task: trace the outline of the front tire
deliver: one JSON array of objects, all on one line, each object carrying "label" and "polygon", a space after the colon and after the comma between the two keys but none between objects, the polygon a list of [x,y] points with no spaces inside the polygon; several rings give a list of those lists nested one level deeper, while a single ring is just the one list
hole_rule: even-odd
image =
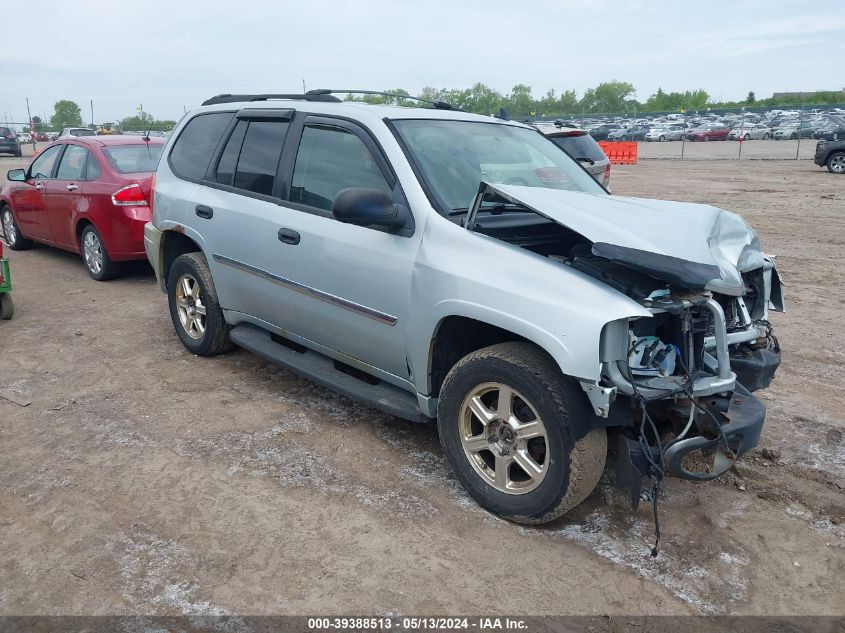
[{"label": "front tire", "polygon": [[744,141],[749,141],[750,139],[750,134],[746,133],[743,138]]},{"label": "front tire", "polygon": [[7,204],[0,208],[0,223],[2,226],[5,239],[11,250],[19,251],[31,248],[34,243],[30,240],[23,237],[18,226],[11,209]]},{"label": "front tire", "polygon": [[585,398],[573,380],[563,375],[554,361],[541,350],[529,343],[513,342],[490,346],[467,355],[452,368],[442,386],[438,408],[438,429],[444,452],[462,485],[481,506],[491,512],[518,523],[537,524],[554,520],[586,499],[598,483],[604,467],[607,449],[607,436],[604,428],[594,429],[573,444],[571,438],[575,417],[584,410],[578,398]]},{"label": "front tire", "polygon": [[826,161],[827,168],[830,173],[841,174],[845,174],[845,152],[839,151],[831,154]]},{"label": "front tire", "polygon": [[188,253],[178,257],[174,262],[168,275],[167,292],[171,318],[177,334],[185,347],[194,354],[201,356],[212,356],[228,351],[233,347],[229,338],[230,326],[226,323],[219,303],[209,267],[205,258],[201,253]]},{"label": "front tire", "polygon": [[106,281],[118,275],[118,265],[110,257],[100,235],[94,226],[89,224],[83,230],[80,236],[80,242],[82,258],[89,276],[96,281]]}]

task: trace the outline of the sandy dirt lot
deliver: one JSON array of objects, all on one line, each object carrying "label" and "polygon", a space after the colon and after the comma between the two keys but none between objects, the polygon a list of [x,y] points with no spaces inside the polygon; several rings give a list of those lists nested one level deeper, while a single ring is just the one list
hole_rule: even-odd
[{"label": "sandy dirt lot", "polygon": [[[164,298],[145,264],[133,267],[126,278],[102,284],[89,279],[77,256],[48,248],[10,253],[17,313],[11,322],[0,322],[0,390],[32,402],[26,408],[0,398],[0,614],[512,613],[517,614],[844,614],[845,608],[845,423],[842,256],[845,251],[845,181],[804,161],[642,161],[636,166],[613,168],[614,193],[711,203],[742,214],[758,229],[766,252],[775,254],[787,287],[788,312],[771,317],[785,352],[774,386],[762,394],[770,412],[760,446],[780,450],[780,458],[764,459],[758,450],[719,482],[697,485],[670,479],[660,510],[663,539],[659,558],[648,557],[653,534],[649,507],[632,513],[612,487],[609,467],[597,491],[581,506],[550,527],[530,528],[509,524],[480,510],[455,481],[440,450],[435,430],[394,419],[349,401],[241,351],[209,360],[186,353],[173,332]],[[697,145],[717,156],[725,142]],[[2,174],[16,162],[0,158]]]}]

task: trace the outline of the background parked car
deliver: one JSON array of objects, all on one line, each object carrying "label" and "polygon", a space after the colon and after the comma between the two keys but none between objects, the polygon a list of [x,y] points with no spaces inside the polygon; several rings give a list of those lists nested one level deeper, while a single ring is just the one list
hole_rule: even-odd
[{"label": "background parked car", "polygon": [[22,156],[20,144],[16,135],[12,129],[8,127],[0,127],[0,153],[6,153],[18,157]]},{"label": "background parked car", "polygon": [[822,141],[817,144],[814,159],[815,164],[822,166],[827,168],[829,172],[837,174],[845,174],[845,140],[838,140],[840,141],[828,142]]},{"label": "background parked car", "polygon": [[601,125],[597,127],[590,130],[589,133],[596,141],[601,140],[608,140],[608,136],[610,132],[622,129],[620,125],[616,124],[609,124],[607,125]]},{"label": "background parked car", "polygon": [[685,128],[681,125],[671,125],[664,127],[656,127],[651,129],[644,137],[646,141],[656,141],[660,142],[681,140],[685,135]]},{"label": "background parked car", "polygon": [[0,189],[0,217],[10,248],[15,251],[27,248],[35,241],[81,254],[90,276],[97,280],[105,280],[119,273],[117,261],[146,259],[142,227],[150,218],[151,180],[164,144],[162,140],[154,139],[147,142],[137,137],[110,136],[104,137],[62,139],[46,147],[26,169],[10,170],[7,182]]},{"label": "background parked car", "polygon": [[771,130],[766,124],[746,123],[740,126],[732,128],[729,134],[729,139],[734,140],[739,140],[740,138],[744,140],[768,140],[771,136]]},{"label": "background parked car", "polygon": [[825,124],[818,128],[814,132],[814,138],[822,140],[837,140],[841,138],[845,138],[845,118],[831,116]]},{"label": "background parked car", "polygon": [[782,125],[773,131],[772,136],[775,140],[782,140],[789,139],[794,140],[799,138],[812,138],[815,129],[808,124],[800,124],[794,124]]},{"label": "background parked car", "polygon": [[607,186],[609,185],[610,173],[611,168],[609,159],[593,137],[584,130],[575,128],[537,125],[538,129],[574,159],[580,162],[585,169],[597,180]]},{"label": "background parked car", "polygon": [[612,131],[608,133],[608,140],[615,141],[640,141],[645,140],[645,136],[651,128],[647,125],[634,125],[630,127]]},{"label": "background parked car", "polygon": [[95,136],[96,132],[92,129],[81,127],[69,127],[63,129],[60,134],[58,138],[78,137],[91,136]]},{"label": "background parked car", "polygon": [[17,134],[18,139],[21,144],[25,144],[33,142],[32,141],[31,134],[22,132]]},{"label": "background parked car", "polygon": [[723,141],[727,139],[731,129],[721,124],[707,124],[688,131],[686,135],[687,140],[694,141],[704,141],[719,140]]}]

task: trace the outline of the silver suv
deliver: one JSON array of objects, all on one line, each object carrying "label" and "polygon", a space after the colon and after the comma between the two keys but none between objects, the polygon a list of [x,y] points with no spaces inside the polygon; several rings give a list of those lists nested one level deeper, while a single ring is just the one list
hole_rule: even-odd
[{"label": "silver suv", "polygon": [[482,507],[516,522],[539,523],[554,519],[585,499],[600,480],[611,436],[617,453],[617,480],[636,505],[647,482],[656,500],[666,474],[696,480],[714,479],[757,443],[766,411],[751,392],[769,385],[781,356],[768,319],[768,306],[782,307],[779,277],[752,229],[738,216],[709,206],[611,196],[574,159],[533,127],[453,110],[441,102],[433,108],[391,107],[341,101],[328,90],[300,95],[220,95],[184,117],[167,144],[155,179],[153,221],[145,226],[146,247],[181,341],[193,354],[211,356],[237,345],[384,412],[410,420],[437,423],[444,452],[461,482]]}]

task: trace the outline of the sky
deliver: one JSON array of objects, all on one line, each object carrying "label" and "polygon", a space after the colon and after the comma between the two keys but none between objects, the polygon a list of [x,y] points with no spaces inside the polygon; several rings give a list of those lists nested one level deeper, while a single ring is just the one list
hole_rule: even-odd
[{"label": "sky", "polygon": [[33,113],[49,120],[55,101],[70,98],[82,107],[83,119],[90,122],[92,99],[95,122],[114,121],[136,114],[139,106],[159,119],[176,119],[208,97],[221,93],[298,92],[312,88],[371,89],[403,88],[414,94],[424,87],[466,88],[479,81],[506,93],[517,83],[530,85],[535,96],[574,88],[580,97],[586,89],[611,79],[632,82],[641,102],[660,87],[669,92],[705,88],[714,100],[740,100],[752,89],[760,99],[781,91],[837,90],[845,88],[845,73],[840,62],[845,52],[845,13],[834,3],[803,0],[664,1],[656,0],[349,0],[291,1],[239,0],[41,0],[32,12],[25,3],[9,25],[11,3],[3,13],[3,36],[0,40],[0,120],[26,121],[26,97]]}]

